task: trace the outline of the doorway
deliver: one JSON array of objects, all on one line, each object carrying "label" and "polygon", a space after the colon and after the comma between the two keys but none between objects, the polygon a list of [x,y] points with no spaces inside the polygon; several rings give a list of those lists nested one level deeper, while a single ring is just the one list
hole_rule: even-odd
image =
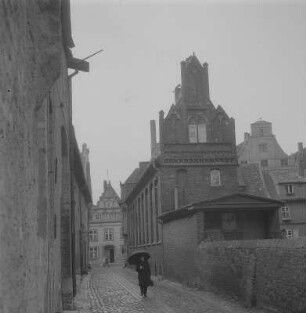
[{"label": "doorway", "polygon": [[114,254],[115,247],[112,245],[108,245],[104,247],[105,251],[105,257],[108,259],[109,263],[114,263],[115,261],[115,252]]},{"label": "doorway", "polygon": [[114,248],[113,248],[109,249],[109,251],[110,263],[114,263],[115,259],[114,261]]}]

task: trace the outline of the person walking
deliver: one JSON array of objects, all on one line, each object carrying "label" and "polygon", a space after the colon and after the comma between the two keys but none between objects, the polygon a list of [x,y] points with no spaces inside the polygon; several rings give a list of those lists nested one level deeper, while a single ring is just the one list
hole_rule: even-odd
[{"label": "person walking", "polygon": [[140,263],[137,264],[136,270],[138,273],[138,277],[141,294],[141,296],[147,297],[147,290],[148,286],[152,286],[152,284],[150,266],[147,260],[144,256],[141,256],[140,259]]}]

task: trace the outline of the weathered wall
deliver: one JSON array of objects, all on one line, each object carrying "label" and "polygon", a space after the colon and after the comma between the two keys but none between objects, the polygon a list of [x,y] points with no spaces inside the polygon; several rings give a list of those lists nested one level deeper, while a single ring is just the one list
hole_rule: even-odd
[{"label": "weathered wall", "polygon": [[164,262],[164,269],[166,277],[186,283],[194,280],[196,276],[195,265],[195,255],[198,239],[197,214],[167,223],[163,225]]},{"label": "weathered wall", "polygon": [[273,310],[282,313],[301,313],[306,311],[306,279],[305,275],[306,269],[306,237],[294,239],[284,240],[225,241],[202,243],[197,250],[196,265],[199,276],[196,284],[206,289],[223,293],[237,297],[246,304]]},{"label": "weathered wall", "polygon": [[[1,70],[0,77],[0,202],[1,209],[0,230],[0,245],[1,249],[0,260],[0,312],[22,312],[29,313],[42,312],[53,313],[61,310],[61,293],[60,238],[59,228],[60,222],[61,168],[61,145],[60,128],[68,124],[67,77],[65,59],[62,47],[60,17],[60,1],[12,1],[2,0],[0,7],[0,36],[1,40],[0,57]],[[52,115],[49,109],[50,102],[52,106]]]}]

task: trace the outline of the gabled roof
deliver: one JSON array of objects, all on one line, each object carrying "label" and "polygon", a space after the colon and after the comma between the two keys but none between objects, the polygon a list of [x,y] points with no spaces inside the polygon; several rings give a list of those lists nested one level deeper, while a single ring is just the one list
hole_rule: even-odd
[{"label": "gabled roof", "polygon": [[220,114],[221,114],[227,118],[228,120],[229,118],[227,114],[224,109],[223,109],[221,105],[218,105],[216,109],[216,111]]},{"label": "gabled roof", "polygon": [[148,166],[150,162],[140,162],[139,165],[139,167],[135,169],[134,170],[126,180],[124,183],[125,184],[133,184],[137,183],[144,172]]},{"label": "gabled roof", "polygon": [[193,214],[198,211],[215,212],[225,211],[229,212],[238,211],[252,211],[275,210],[279,208],[283,203],[282,201],[241,193],[236,193],[225,196],[209,200],[197,202],[186,206],[180,209],[168,212],[161,215],[159,219],[165,223],[169,221],[185,217]]},{"label": "gabled roof", "polygon": [[172,104],[170,109],[166,117],[166,119],[170,118],[172,115],[176,116],[177,119],[181,119],[181,117],[177,109],[177,106],[173,104]]},{"label": "gabled roof", "polygon": [[110,182],[109,182],[105,184],[104,188],[105,188],[102,194],[99,199],[99,201],[105,199],[117,199],[115,200],[120,201],[120,199],[118,195],[112,186]]}]

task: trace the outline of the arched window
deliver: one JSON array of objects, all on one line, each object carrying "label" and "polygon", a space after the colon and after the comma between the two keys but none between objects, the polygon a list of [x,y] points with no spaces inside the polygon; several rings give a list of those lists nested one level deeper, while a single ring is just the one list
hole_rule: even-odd
[{"label": "arched window", "polygon": [[210,171],[210,185],[213,186],[220,186],[221,184],[221,179],[220,170],[215,169]]},{"label": "arched window", "polygon": [[205,120],[202,118],[201,117],[197,119],[193,117],[192,117],[189,119],[188,128],[189,142],[191,143],[195,143],[200,142],[198,143],[203,143],[207,142],[207,137]]},{"label": "arched window", "polygon": [[195,118],[190,118],[188,127],[189,137],[189,142],[192,143],[196,143],[197,141],[197,127]]},{"label": "arched window", "polygon": [[206,130],[206,126],[205,122],[203,118],[200,118],[198,121],[197,129],[198,133],[198,142],[203,143],[205,143],[207,141]]}]

